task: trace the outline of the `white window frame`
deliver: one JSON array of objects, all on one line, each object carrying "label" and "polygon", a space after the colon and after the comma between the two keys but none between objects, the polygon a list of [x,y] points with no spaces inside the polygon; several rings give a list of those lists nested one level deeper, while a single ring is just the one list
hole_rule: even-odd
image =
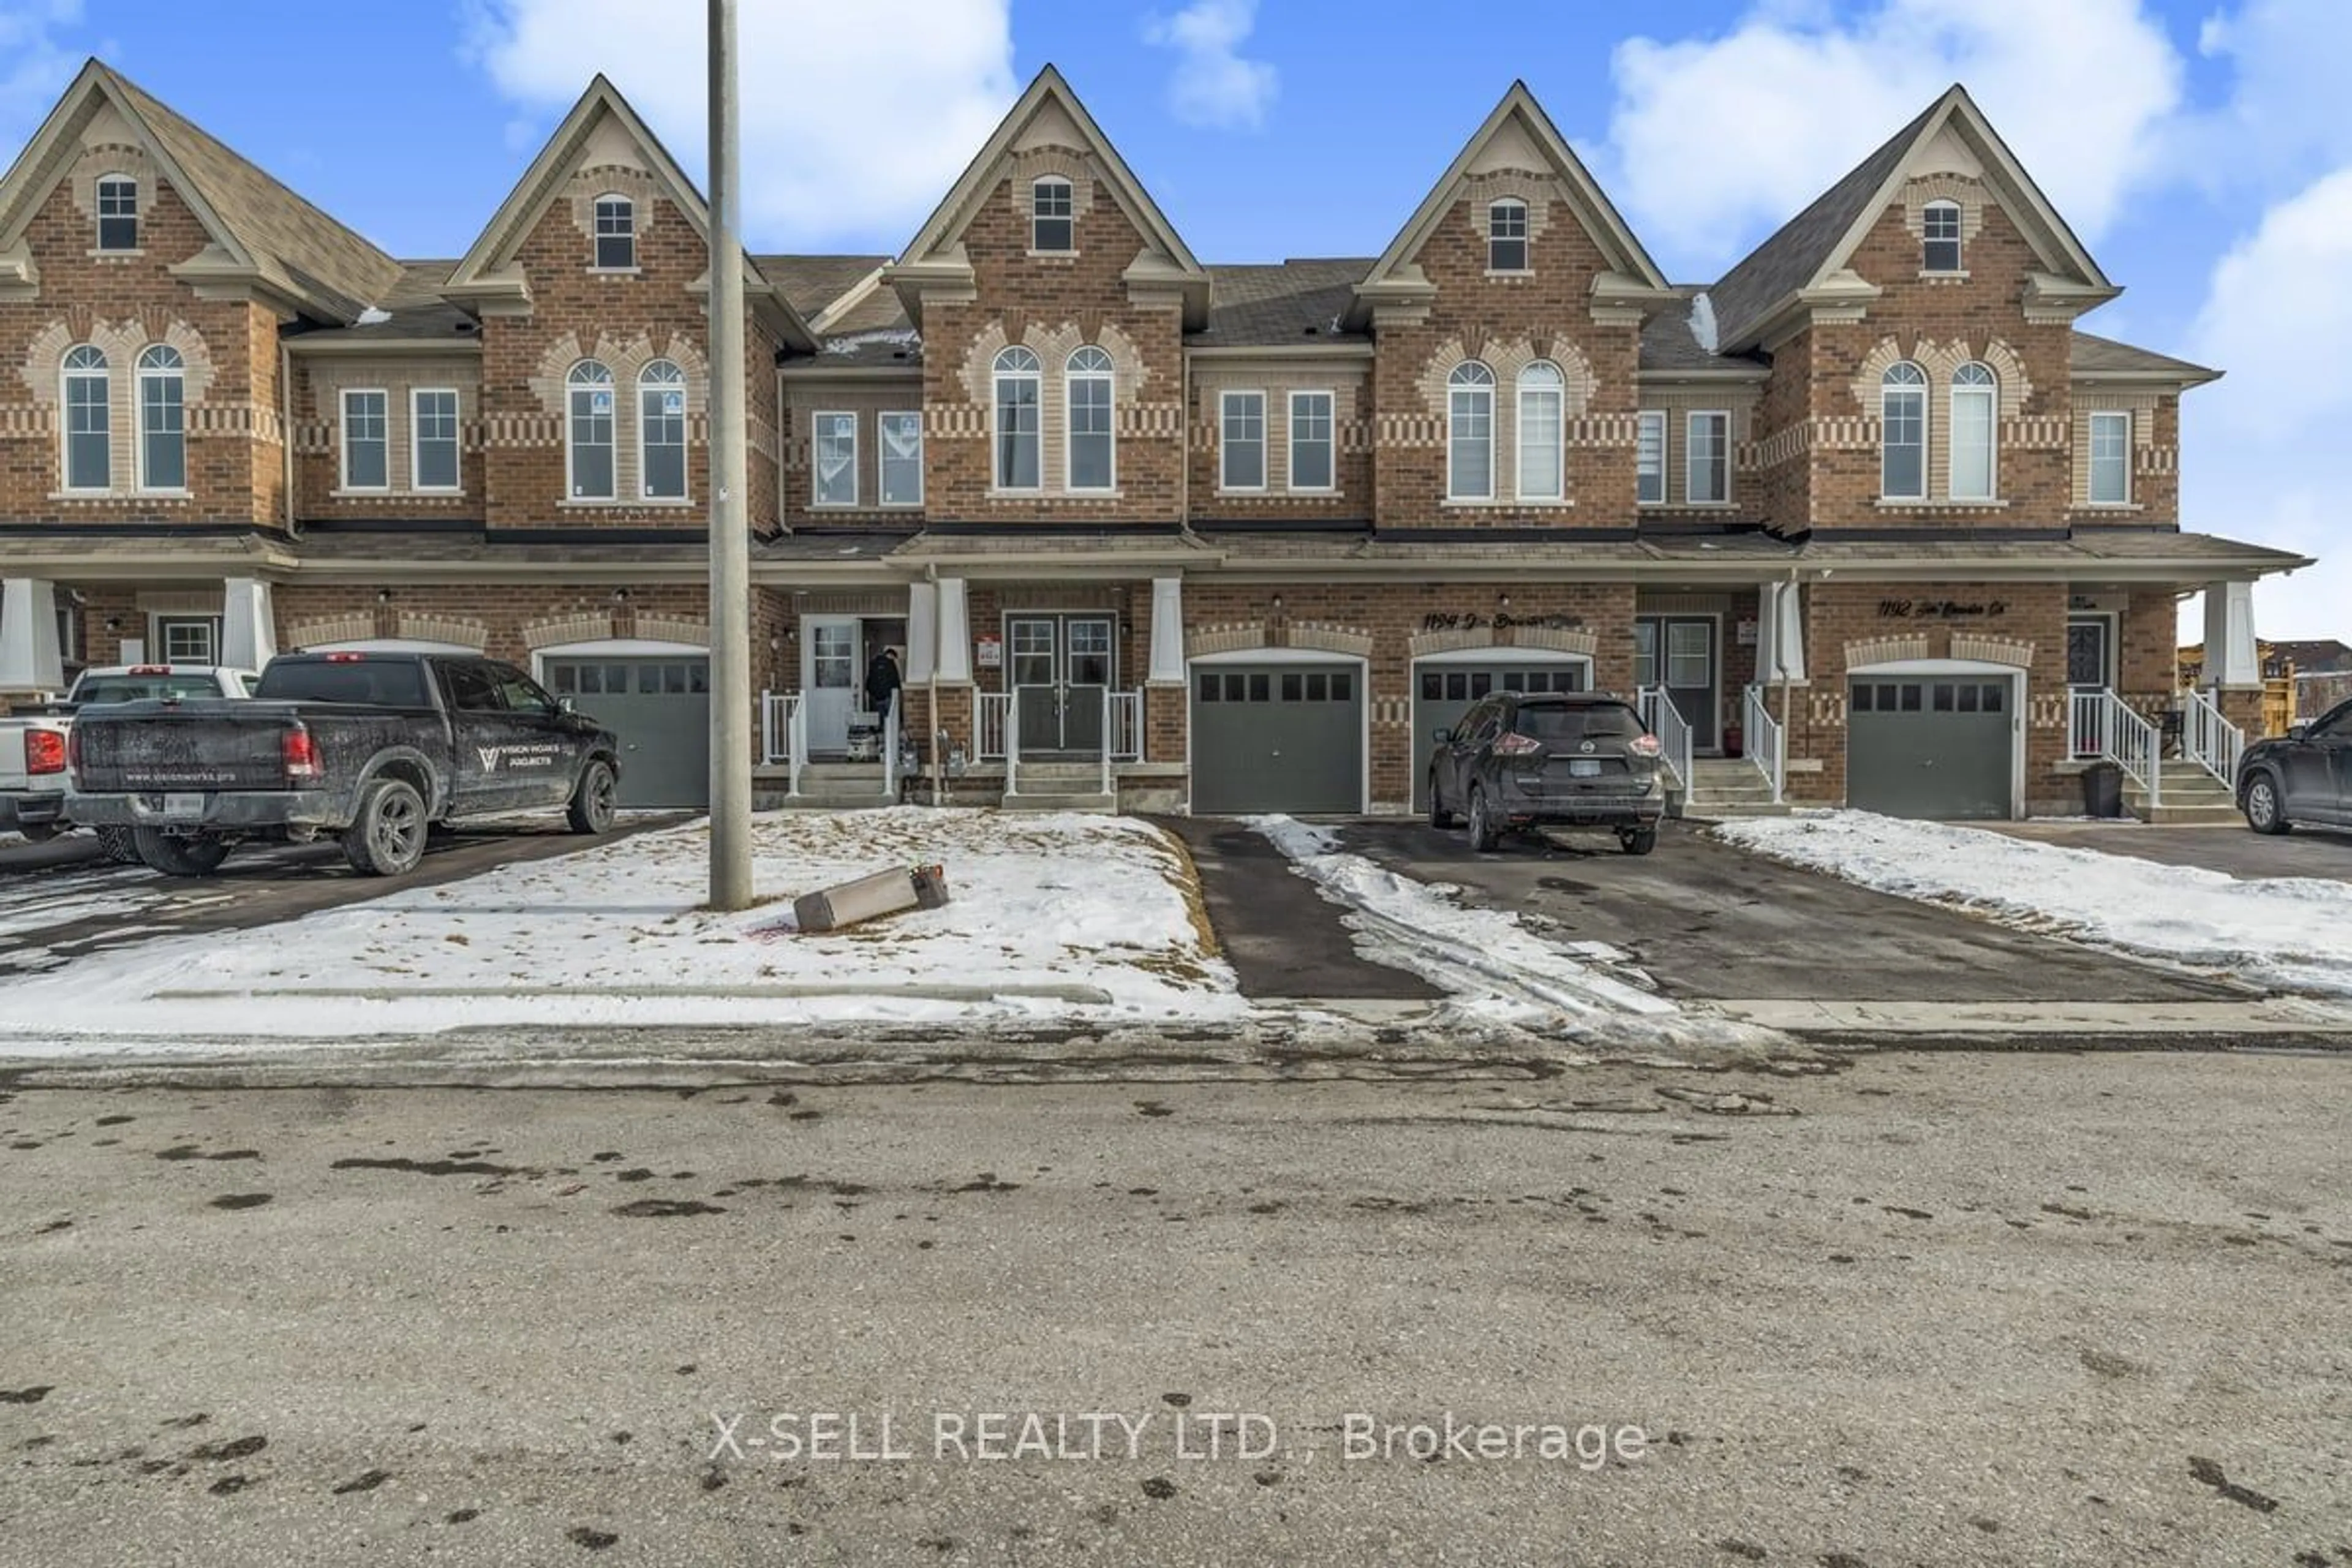
[{"label": "white window frame", "polygon": [[[1491,274],[1508,276],[1523,275],[1530,271],[1532,259],[1529,228],[1529,205],[1522,198],[1507,196],[1489,201],[1486,210],[1487,271]],[[1500,267],[1496,262],[1496,245],[1516,241],[1520,249],[1520,264],[1517,267]],[[1499,237],[1496,232],[1496,218],[1507,211],[1516,216],[1517,234]]]},{"label": "white window frame", "polygon": [[[923,505],[924,487],[924,437],[922,416],[920,410],[885,410],[877,413],[877,505],[886,508],[919,508]],[[894,500],[890,497],[887,478],[892,458],[885,426],[891,420],[913,420],[916,436],[916,443],[912,462],[914,477],[914,496],[909,500]]]},{"label": "white window frame", "polygon": [[[94,495],[109,493],[113,488],[112,446],[111,359],[95,343],[74,343],[61,359],[59,375],[59,475],[61,494]],[[71,444],[73,433],[70,384],[77,379],[95,379],[100,384],[100,395],[97,406],[103,417],[103,480],[99,486],[72,484]],[[99,358],[96,367],[73,367],[72,360],[85,349]]]},{"label": "white window frame", "polygon": [[[1727,506],[1731,504],[1731,458],[1730,439],[1731,419],[1728,409],[1686,410],[1685,447],[1685,503],[1693,506]],[[1703,421],[1715,423],[1716,435],[1711,443],[1712,465],[1719,466],[1721,477],[1720,494],[1702,498],[1694,481],[1700,471],[1700,444],[1696,436]]]},{"label": "white window frame", "polygon": [[[1045,174],[1031,181],[1029,212],[1031,226],[1030,247],[1033,254],[1063,256],[1076,254],[1075,182],[1066,175]],[[1068,229],[1068,244],[1057,247],[1039,245],[1038,224],[1046,221],[1066,224]],[[1057,214],[1045,215],[1039,212],[1038,195],[1049,186],[1058,187],[1066,211]]]},{"label": "white window frame", "polygon": [[[655,358],[640,368],[636,381],[635,412],[636,416],[637,480],[639,500],[651,505],[681,505],[690,503],[692,489],[691,444],[687,414],[687,379],[683,368],[668,358]],[[652,447],[645,405],[648,393],[675,391],[680,399],[680,411],[677,415],[680,486],[677,494],[655,494],[650,489],[650,465],[647,459]],[[670,374],[658,380],[653,378],[658,369]]]},{"label": "white window frame", "polygon": [[[1446,500],[1453,501],[1486,502],[1496,499],[1495,375],[1482,361],[1466,360],[1454,367],[1448,376],[1446,430]],[[1463,417],[1463,398],[1484,399],[1484,489],[1476,492],[1465,491],[1460,482],[1462,476],[1455,470],[1458,447],[1457,424]]]},{"label": "white window frame", "polygon": [[[1065,489],[1066,493],[1098,495],[1115,493],[1118,487],[1118,444],[1116,427],[1116,369],[1108,353],[1097,345],[1082,344],[1066,358],[1064,372],[1065,414]],[[1080,383],[1102,385],[1104,395],[1103,410],[1109,423],[1102,436],[1108,446],[1108,478],[1102,485],[1078,486],[1075,470],[1076,436],[1076,389]],[[1092,355],[1086,369],[1077,368],[1078,360],[1085,355]]]},{"label": "white window frame", "polygon": [[[564,440],[565,444],[565,500],[576,504],[607,504],[618,501],[617,440],[617,384],[608,365],[592,358],[583,358],[568,368],[565,382]],[[577,438],[577,400],[583,395],[592,395],[600,389],[605,394],[607,435],[603,445],[607,452],[611,483],[606,492],[594,495],[580,494],[576,459],[581,444]],[[589,370],[597,374],[583,378],[583,373]]]},{"label": "white window frame", "polygon": [[[1289,492],[1303,494],[1331,494],[1338,490],[1336,395],[1332,389],[1296,389],[1287,394],[1287,429],[1286,447],[1286,487]],[[1299,448],[1298,426],[1302,401],[1320,400],[1323,405],[1322,418],[1326,432],[1320,444],[1326,448],[1327,482],[1320,485],[1306,485],[1298,482],[1297,457]]]},{"label": "white window frame", "polygon": [[[1558,365],[1548,360],[1536,360],[1522,368],[1517,378],[1515,430],[1516,497],[1522,501],[1562,501],[1566,497],[1565,457],[1566,442],[1565,405],[1566,376]],[[1530,452],[1528,407],[1531,400],[1549,397],[1552,402],[1556,434],[1549,451],[1555,474],[1549,489],[1530,489],[1528,480],[1528,458]],[[1530,384],[1530,376],[1538,378],[1536,384]],[[1539,379],[1548,373],[1549,381]]]},{"label": "white window frame", "polygon": [[[1663,506],[1668,504],[1670,497],[1668,482],[1669,457],[1667,412],[1662,409],[1643,409],[1637,412],[1636,473],[1636,506]],[[1654,431],[1654,465],[1646,471],[1654,473],[1657,493],[1654,499],[1644,499],[1641,492],[1645,472],[1643,448]]]},{"label": "white window frame", "polygon": [[[1947,466],[1947,496],[1953,500],[1991,501],[1999,495],[1999,374],[1982,362],[1969,361],[1955,368],[1948,391]],[[1962,490],[1958,483],[1961,465],[1960,436],[1963,429],[1961,411],[1963,398],[1983,405],[1984,485],[1981,490]],[[1981,371],[1986,380],[1963,382],[1960,377],[1972,371]]]},{"label": "white window frame", "polygon": [[[1248,494],[1265,493],[1270,477],[1270,435],[1266,420],[1266,395],[1262,389],[1224,389],[1219,394],[1218,445],[1219,451],[1218,487],[1221,493]],[[1255,400],[1258,433],[1255,444],[1257,454],[1258,481],[1255,484],[1232,483],[1231,457],[1236,447],[1232,436],[1233,405],[1240,400]]]},{"label": "white window frame", "polygon": [[[152,662],[217,665],[224,634],[224,616],[220,615],[166,613],[151,614],[149,629],[151,640],[147,655]],[[206,633],[208,645],[203,655],[173,653],[169,636],[173,628],[201,626]]]},{"label": "white window frame", "polygon": [[[2133,495],[2131,459],[2135,414],[2129,410],[2089,410],[2085,437],[2088,444],[2084,473],[2086,504],[2095,507],[2130,507]],[[2098,435],[2102,422],[2121,426],[2121,442],[2116,466],[2121,484],[2120,495],[2105,500],[2098,495]]]},{"label": "white window frame", "polygon": [[[637,229],[635,223],[636,201],[632,197],[620,192],[607,192],[595,197],[592,205],[592,252],[590,272],[625,274],[638,271]],[[628,247],[628,261],[618,265],[607,264],[603,258],[607,238],[625,239]],[[625,230],[608,235],[604,228],[604,207],[617,203],[626,224]]]},{"label": "white window frame", "polygon": [[[150,343],[141,350],[134,372],[134,486],[140,493],[160,495],[188,495],[188,468],[185,365],[184,357],[168,343]],[[179,418],[178,438],[181,477],[177,485],[151,484],[148,471],[150,460],[149,402],[146,392],[151,382],[167,381],[176,384]],[[169,364],[149,363],[158,353],[171,356]]]},{"label": "white window frame", "polygon": [[[1924,371],[1916,363],[1906,360],[1887,367],[1881,377],[1880,440],[1881,473],[1880,500],[1891,501],[1922,502],[1927,499],[1930,489],[1929,461],[1932,448],[1929,416],[1929,384]],[[1887,409],[1890,400],[1897,395],[1916,398],[1918,413],[1918,487],[1916,492],[1894,492],[1887,488],[1887,454],[1895,445],[1887,437]],[[1917,380],[1892,380],[1897,371],[1907,369]]]},{"label": "white window frame", "polygon": [[[463,436],[462,396],[458,388],[448,386],[422,386],[410,388],[410,467],[408,471],[411,489],[416,493],[440,495],[462,493],[463,487]],[[451,410],[452,482],[446,485],[428,485],[424,482],[421,458],[424,443],[421,403],[425,397],[448,397]]]},{"label": "white window frame", "polygon": [[[386,494],[392,490],[390,422],[390,400],[387,387],[344,387],[339,393],[340,432],[339,453],[341,466],[338,490],[354,494]],[[354,484],[352,476],[352,405],[355,398],[369,396],[381,400],[383,430],[380,440],[383,450],[383,483],[373,485]]]},{"label": "white window frame", "polygon": [[[141,204],[141,183],[135,176],[116,171],[100,175],[94,183],[92,190],[93,217],[93,248],[100,255],[136,255],[141,251],[144,215]],[[106,213],[106,195],[109,185],[128,185],[131,192],[131,209],[129,216],[131,226],[131,242],[128,246],[111,247],[105,244],[106,224],[110,217],[118,219],[123,215]]]},{"label": "white window frame", "polygon": [[[1922,210],[1922,237],[1921,269],[1924,274],[1940,277],[1958,276],[1965,272],[1966,261],[1961,208],[1958,203],[1948,198],[1927,202]],[[1952,246],[1953,264],[1948,268],[1932,266],[1929,259],[1929,246],[1948,242]],[[1933,219],[1945,213],[1949,213],[1952,232],[1948,241],[1929,237],[1928,230]]]},{"label": "white window frame", "polygon": [[[854,410],[816,410],[811,414],[810,461],[812,510],[843,510],[858,506],[862,490],[860,483],[859,421]],[[848,494],[846,500],[824,496],[822,457],[827,423],[845,420],[848,432]]]},{"label": "white window frame", "polygon": [[[1035,352],[1024,345],[1010,345],[997,354],[992,365],[990,429],[991,478],[992,492],[1007,494],[1038,494],[1044,490],[1043,437],[1043,387],[1042,361]],[[1028,485],[1008,483],[1002,423],[1005,407],[1004,387],[1008,382],[1025,382],[1034,391],[1028,405],[1035,416],[1036,427],[1025,434],[1034,449],[1035,481]]]}]

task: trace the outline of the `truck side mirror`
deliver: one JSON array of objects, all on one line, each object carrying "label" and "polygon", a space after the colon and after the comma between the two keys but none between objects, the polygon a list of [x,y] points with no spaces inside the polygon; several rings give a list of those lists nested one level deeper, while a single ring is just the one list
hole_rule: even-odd
[{"label": "truck side mirror", "polygon": [[2287,731],[2285,737],[2288,741],[2297,742],[2305,742],[2308,738],[2310,726],[2305,723],[2299,723],[2291,726]]}]

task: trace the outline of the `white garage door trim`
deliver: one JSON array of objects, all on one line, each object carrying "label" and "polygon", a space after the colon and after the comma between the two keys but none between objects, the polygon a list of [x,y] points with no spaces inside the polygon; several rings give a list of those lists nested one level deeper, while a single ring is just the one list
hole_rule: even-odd
[{"label": "white garage door trim", "polygon": [[[1847,683],[1844,700],[1851,701],[1851,681],[1862,678],[1965,676],[2009,680],[2011,688],[2011,800],[2010,820],[2024,817],[2026,762],[2025,726],[2028,720],[2026,670],[2013,665],[1971,660],[1940,659],[1912,659],[1889,661],[1849,668],[1844,673]],[[1852,747],[1853,723],[1849,709],[1846,724],[1848,749]]]},{"label": "white garage door trim", "polygon": [[299,651],[309,653],[345,652],[423,654],[469,657],[484,657],[482,649],[472,646],[433,640],[397,638],[378,638],[305,644]]},{"label": "white garage door trim", "polygon": [[1287,647],[1261,647],[1193,657],[1186,661],[1185,701],[1186,705],[1186,815],[1192,814],[1193,742],[1192,706],[1196,699],[1192,670],[1196,668],[1259,665],[1350,665],[1355,667],[1361,720],[1359,762],[1360,786],[1359,815],[1370,814],[1370,717],[1374,700],[1370,680],[1370,660],[1363,656],[1321,650]]},{"label": "white garage door trim", "polygon": [[708,645],[654,639],[602,639],[544,647],[532,650],[530,668],[531,678],[545,686],[545,660],[550,659],[594,658],[610,656],[682,657],[709,656]]}]

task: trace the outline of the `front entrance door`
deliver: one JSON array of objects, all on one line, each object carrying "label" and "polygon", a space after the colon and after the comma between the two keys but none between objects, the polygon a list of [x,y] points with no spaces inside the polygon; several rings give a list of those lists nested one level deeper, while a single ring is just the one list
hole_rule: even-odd
[{"label": "front entrance door", "polygon": [[850,717],[859,705],[859,689],[863,665],[859,619],[854,616],[806,617],[803,622],[803,687],[808,748],[812,755],[845,754]]},{"label": "front entrance door", "polygon": [[1717,750],[1717,622],[1713,616],[1639,616],[1634,623],[1636,687],[1663,686],[1690,730],[1693,752],[1706,752]]},{"label": "front entrance door", "polygon": [[[2066,676],[2069,691],[2104,691],[2113,686],[2113,622],[2105,616],[2074,616],[2067,622]],[[2078,755],[2098,756],[2104,750],[2104,714],[2100,710],[2085,706],[2078,720],[2070,715],[2073,743]]]},{"label": "front entrance door", "polygon": [[1104,697],[1114,682],[1114,620],[1108,615],[1018,615],[1008,618],[1009,684],[1017,695],[1019,751],[1024,755],[1058,752],[1099,755],[1103,743]]}]

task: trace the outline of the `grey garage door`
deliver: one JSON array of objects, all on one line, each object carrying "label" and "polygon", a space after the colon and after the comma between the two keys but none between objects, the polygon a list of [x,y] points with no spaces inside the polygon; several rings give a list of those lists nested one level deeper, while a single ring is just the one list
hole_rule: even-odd
[{"label": "grey garage door", "polygon": [[2013,766],[2012,689],[2010,680],[1961,679],[1857,679],[1852,683],[1847,795],[1850,806],[1896,816],[1928,819],[2006,818],[2011,815]]},{"label": "grey garage door", "polygon": [[1580,662],[1552,661],[1535,663],[1524,660],[1470,664],[1423,662],[1415,667],[1411,741],[1414,749],[1413,804],[1416,810],[1426,809],[1428,761],[1434,748],[1433,731],[1453,728],[1473,705],[1496,691],[1559,692],[1585,689],[1585,666]]},{"label": "grey garage door", "polygon": [[1363,802],[1363,695],[1360,673],[1355,666],[1277,665],[1196,668],[1192,674],[1192,809],[1202,814],[1276,812],[1331,814],[1360,812]]},{"label": "grey garage door", "polygon": [[556,696],[572,698],[579,710],[614,731],[620,740],[621,773],[617,804],[628,807],[704,807],[709,802],[709,682],[706,657],[605,657],[590,658],[547,658],[544,664],[549,688]]}]

